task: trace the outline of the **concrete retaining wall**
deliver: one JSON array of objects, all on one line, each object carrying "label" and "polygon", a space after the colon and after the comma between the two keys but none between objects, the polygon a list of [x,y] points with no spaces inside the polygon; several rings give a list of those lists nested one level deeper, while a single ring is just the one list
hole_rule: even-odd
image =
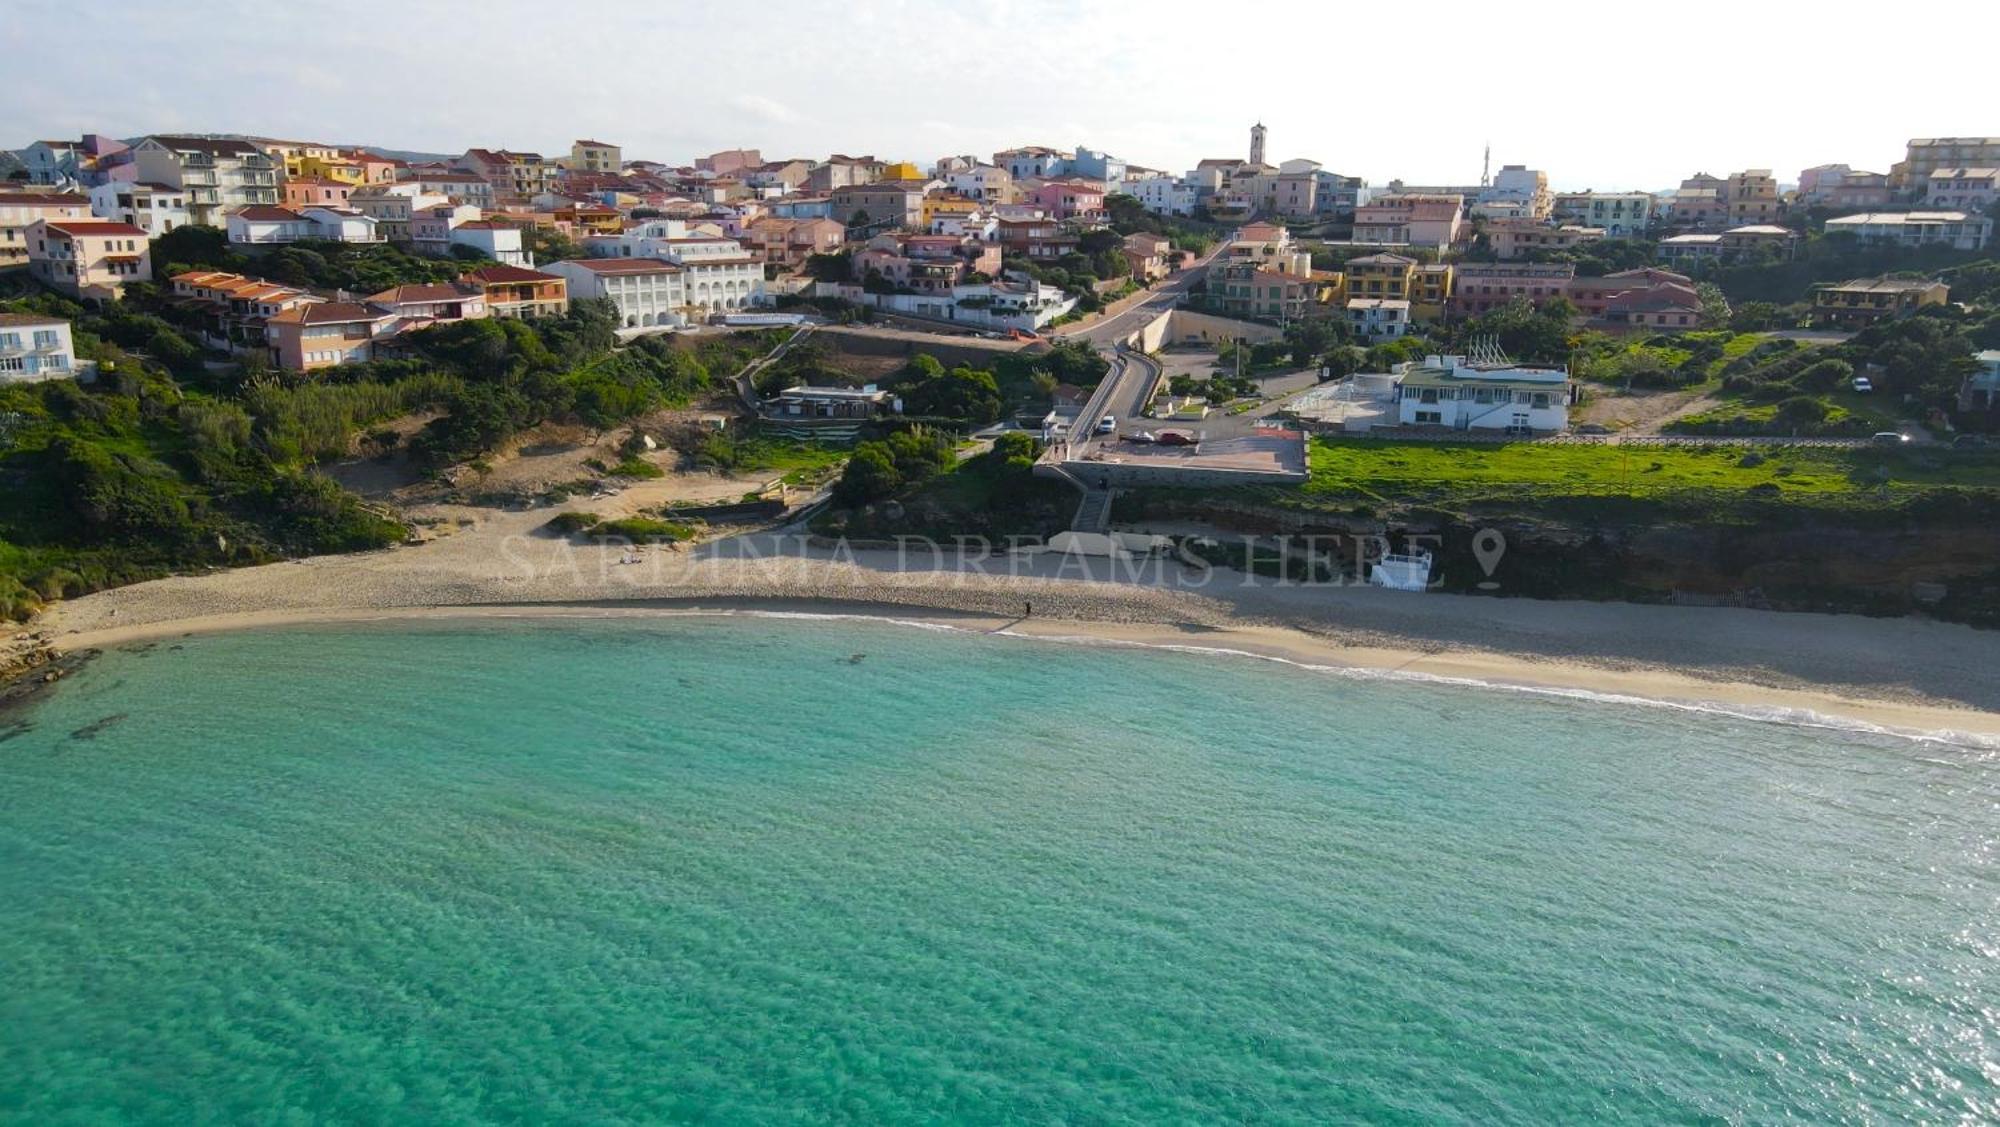
[{"label": "concrete retaining wall", "polygon": [[1283,331],[1274,326],[1232,319],[1188,310],[1173,309],[1165,312],[1125,339],[1127,344],[1141,351],[1152,352],[1168,345],[1183,343],[1190,340],[1214,343],[1227,339],[1241,339],[1254,343],[1282,340]]}]

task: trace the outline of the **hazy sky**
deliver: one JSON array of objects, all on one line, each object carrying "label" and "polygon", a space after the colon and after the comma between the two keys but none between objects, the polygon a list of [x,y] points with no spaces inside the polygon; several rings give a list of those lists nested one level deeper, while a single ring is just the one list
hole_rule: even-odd
[{"label": "hazy sky", "polygon": [[627,157],[682,163],[720,147],[759,147],[767,157],[866,153],[921,162],[1023,144],[1088,145],[1145,165],[1183,172],[1201,157],[1244,155],[1252,121],[1268,125],[1272,161],[1305,156],[1375,183],[1473,183],[1488,140],[1494,161],[1544,168],[1558,188],[1661,188],[1693,172],[1768,167],[1788,182],[1804,167],[1833,161],[1884,172],[1911,136],[2000,135],[2000,100],[1992,80],[2000,7],[1994,0],[1930,0],[1906,37],[1894,11],[1839,5],[1800,8],[1755,0],[1726,3],[1529,5],[1148,0],[1136,3],[994,0],[651,2],[348,0],[332,5],[111,0],[0,0],[0,59],[40,60],[0,86],[0,148],[93,131],[122,137],[167,130],[242,133],[441,152],[477,145],[563,153],[578,136],[622,143]]}]

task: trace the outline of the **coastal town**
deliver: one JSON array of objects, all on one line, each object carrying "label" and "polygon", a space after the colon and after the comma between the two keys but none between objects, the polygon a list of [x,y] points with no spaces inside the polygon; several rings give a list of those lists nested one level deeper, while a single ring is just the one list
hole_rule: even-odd
[{"label": "coastal town", "polygon": [[[770,530],[806,530],[815,542],[891,543],[903,537],[1023,539],[1069,556],[1160,560],[1419,591],[1500,589],[1474,537],[1513,534],[1509,594],[1912,611],[1997,622],[1991,530],[1933,517],[1938,505],[1991,505],[2000,475],[1985,438],[2000,422],[2000,137],[1941,137],[1780,176],[1767,168],[1690,174],[1677,185],[1558,189],[1562,173],[1470,153],[1463,183],[1383,182],[1294,157],[1258,122],[1240,150],[1173,173],[1081,144],[934,157],[778,156],[743,147],[665,161],[590,137],[552,152],[498,146],[434,153],[213,132],[32,141],[0,160],[0,456],[23,503],[0,525],[5,609],[18,620],[95,589],[195,569],[435,540],[521,505],[572,540],[657,546],[708,544]],[[1755,563],[1719,564],[1750,529],[1875,521],[1884,506],[1928,514],[1835,576],[1812,534],[1760,545]],[[1327,536],[1337,546],[1263,551],[1255,539],[1290,530]],[[1663,513],[1695,543],[1659,544]],[[1617,497],[1630,511],[1578,519]]]},{"label": "coastal town", "polygon": [[10,1],[0,32],[16,65],[0,92],[0,1123],[1205,1124],[2000,1123],[2000,130],[1989,68],[2000,5],[1943,0],[1912,14],[1609,6],[1573,11],[1100,2],[435,4],[358,0],[333,9]]}]

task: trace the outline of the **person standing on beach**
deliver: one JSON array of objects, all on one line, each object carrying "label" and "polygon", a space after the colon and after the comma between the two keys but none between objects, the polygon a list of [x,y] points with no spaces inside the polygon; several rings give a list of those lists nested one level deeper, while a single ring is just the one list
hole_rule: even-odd
[{"label": "person standing on beach", "polygon": [[1032,617],[1032,604],[1031,600],[1024,600],[1024,611],[1023,618]]}]

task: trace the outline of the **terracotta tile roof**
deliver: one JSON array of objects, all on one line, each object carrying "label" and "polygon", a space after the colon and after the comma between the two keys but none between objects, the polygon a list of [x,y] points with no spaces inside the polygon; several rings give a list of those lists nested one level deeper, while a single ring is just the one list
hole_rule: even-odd
[{"label": "terracotta tile roof", "polygon": [[566,280],[558,276],[508,264],[497,264],[466,272],[464,278],[486,283],[533,282],[562,282]]},{"label": "terracotta tile roof", "polygon": [[59,231],[72,237],[122,237],[131,236],[145,239],[149,238],[146,231],[132,224],[108,221],[62,220],[45,220],[49,229]]},{"label": "terracotta tile roof", "polygon": [[0,312],[0,326],[10,326],[19,327],[49,325],[68,325],[67,321],[59,318],[42,315]]},{"label": "terracotta tile roof", "polygon": [[393,316],[357,302],[321,302],[296,307],[273,316],[269,319],[272,324],[295,324],[308,325],[379,321]]},{"label": "terracotta tile roof", "polygon": [[427,284],[404,284],[369,296],[369,301],[387,304],[423,303],[461,300],[478,295],[478,291],[471,287],[462,288],[458,285],[450,283],[431,283]]},{"label": "terracotta tile roof", "polygon": [[681,273],[680,267],[662,260],[647,258],[601,258],[595,259],[572,260],[570,264],[587,270],[593,273],[619,275],[624,274]]},{"label": "terracotta tile roof", "polygon": [[87,196],[62,193],[32,192],[14,192],[0,191],[0,206],[60,206],[89,207],[90,201]]},{"label": "terracotta tile roof", "polygon": [[254,222],[278,222],[302,220],[303,216],[290,209],[272,205],[248,205],[230,214],[235,217]]}]

